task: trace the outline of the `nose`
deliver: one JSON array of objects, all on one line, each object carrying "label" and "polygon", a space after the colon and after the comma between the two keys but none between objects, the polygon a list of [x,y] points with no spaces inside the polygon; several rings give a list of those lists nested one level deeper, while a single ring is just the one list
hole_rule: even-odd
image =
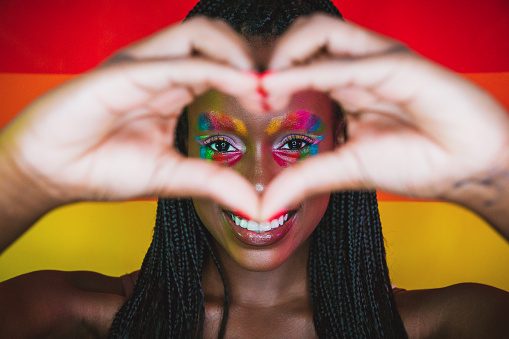
[{"label": "nose", "polygon": [[248,150],[240,162],[241,163],[238,170],[246,179],[252,183],[256,191],[260,194],[262,194],[266,187],[275,176],[280,172],[281,168],[273,159],[271,145],[267,145],[259,144]]}]

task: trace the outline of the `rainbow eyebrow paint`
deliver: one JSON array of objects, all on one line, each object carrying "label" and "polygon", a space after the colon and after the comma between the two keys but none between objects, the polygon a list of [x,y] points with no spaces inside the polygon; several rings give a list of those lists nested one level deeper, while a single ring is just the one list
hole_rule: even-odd
[{"label": "rainbow eyebrow paint", "polygon": [[318,135],[324,134],[326,127],[325,123],[316,115],[309,112],[305,110],[300,110],[296,112],[290,113],[283,117],[279,117],[272,119],[265,131],[269,136],[274,134],[282,130],[304,130],[307,134],[311,134]]},{"label": "rainbow eyebrow paint", "polygon": [[318,144],[324,139],[326,127],[325,123],[316,115],[304,110],[301,110],[296,112],[287,114],[286,116],[272,119],[265,131],[269,136],[281,131],[294,131],[297,133],[288,136],[274,146],[272,152],[274,160],[282,167],[287,167],[310,156],[318,154]]},{"label": "rainbow eyebrow paint", "polygon": [[233,132],[239,135],[243,136],[247,136],[247,131],[246,127],[242,121],[220,112],[210,111],[201,113],[198,117],[197,126],[196,125],[198,131],[216,131]]}]

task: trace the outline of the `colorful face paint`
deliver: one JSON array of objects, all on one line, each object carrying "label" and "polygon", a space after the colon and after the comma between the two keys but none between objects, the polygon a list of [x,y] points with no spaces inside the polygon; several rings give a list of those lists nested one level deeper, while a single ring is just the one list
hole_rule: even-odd
[{"label": "colorful face paint", "polygon": [[272,119],[265,131],[269,136],[274,134],[282,130],[301,130],[306,131],[307,134],[320,135],[324,134],[326,126],[320,118],[316,115],[304,110],[302,110],[292,113],[290,113],[283,117],[279,117]]},{"label": "colorful face paint", "polygon": [[286,136],[283,140],[276,144],[272,152],[274,160],[282,167],[287,167],[292,164],[314,155],[318,154],[318,144],[322,141],[325,136],[326,125],[318,116],[303,110],[297,112],[288,114],[284,117],[279,117],[272,120],[265,131],[269,136],[280,131],[301,131],[305,134],[294,134]]},{"label": "colorful face paint", "polygon": [[211,136],[207,135],[200,137],[195,137],[196,141],[200,144],[200,157],[208,161],[212,162],[212,161],[229,166],[234,166],[241,158],[245,150],[245,147],[237,144],[233,139],[225,136]]},{"label": "colorful face paint", "polygon": [[[200,145],[200,157],[208,161],[212,161],[229,166],[234,166],[241,158],[245,150],[245,146],[239,144],[229,137],[220,135],[205,135],[198,137],[194,136],[196,140]],[[243,136],[247,136],[247,130],[243,122],[228,115],[218,112],[210,111],[199,114],[197,123],[196,130],[200,132],[228,132]]]},{"label": "colorful face paint", "polygon": [[241,136],[247,136],[247,130],[243,122],[226,114],[218,112],[212,111],[209,111],[199,114],[196,129],[201,132],[206,131],[215,131],[232,132]]},{"label": "colorful face paint", "polygon": [[285,167],[311,156],[318,154],[318,144],[322,141],[325,136],[295,135],[290,135],[284,139],[280,144],[273,149],[273,158],[280,166]]}]

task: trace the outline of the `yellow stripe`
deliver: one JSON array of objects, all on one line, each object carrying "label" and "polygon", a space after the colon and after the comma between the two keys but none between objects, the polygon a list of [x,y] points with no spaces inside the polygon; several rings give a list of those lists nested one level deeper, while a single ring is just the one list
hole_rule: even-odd
[{"label": "yellow stripe", "polygon": [[[397,286],[409,289],[438,287],[461,282],[480,282],[509,290],[509,247],[502,238],[477,217],[464,209],[450,204],[438,202],[380,202],[380,209],[387,245],[388,261],[393,281]],[[44,269],[79,270],[90,270],[116,276],[138,269],[150,242],[155,218],[156,203],[151,200],[121,203],[84,203],[67,206],[50,213],[5,252],[0,261],[0,281],[27,272]]]},{"label": "yellow stripe", "polygon": [[471,212],[455,205],[442,202],[383,202],[379,205],[387,248],[388,263],[393,281],[397,286],[410,289],[440,287],[462,282],[479,282],[498,287],[509,291],[509,247],[502,237],[492,229],[482,220]]}]

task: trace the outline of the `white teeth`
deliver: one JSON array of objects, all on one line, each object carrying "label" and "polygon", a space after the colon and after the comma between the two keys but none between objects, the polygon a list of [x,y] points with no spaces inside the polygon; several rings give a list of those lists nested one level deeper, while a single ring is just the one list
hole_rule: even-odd
[{"label": "white teeth", "polygon": [[248,222],[244,219],[243,218],[240,222],[240,227],[245,228],[249,227],[248,226]]},{"label": "white teeth", "polygon": [[273,219],[275,220],[272,220],[270,224],[271,224],[271,228],[274,229],[280,226],[279,223],[278,219]]},{"label": "white teeth", "polygon": [[260,226],[261,232],[265,232],[271,230],[272,226],[271,228],[271,223],[267,222],[263,222],[262,224],[261,222],[261,228]]},{"label": "white teeth", "polygon": [[260,225],[258,223],[251,220],[249,220],[247,224],[247,229],[256,232],[260,232]]},{"label": "white teeth", "polygon": [[277,228],[283,225],[287,221],[289,216],[288,213],[279,217],[278,219],[274,219],[268,223],[268,221],[260,223],[260,224],[252,220],[247,220],[235,215],[230,212],[230,216],[235,223],[237,225],[243,228],[257,233],[261,233],[269,231]]}]

